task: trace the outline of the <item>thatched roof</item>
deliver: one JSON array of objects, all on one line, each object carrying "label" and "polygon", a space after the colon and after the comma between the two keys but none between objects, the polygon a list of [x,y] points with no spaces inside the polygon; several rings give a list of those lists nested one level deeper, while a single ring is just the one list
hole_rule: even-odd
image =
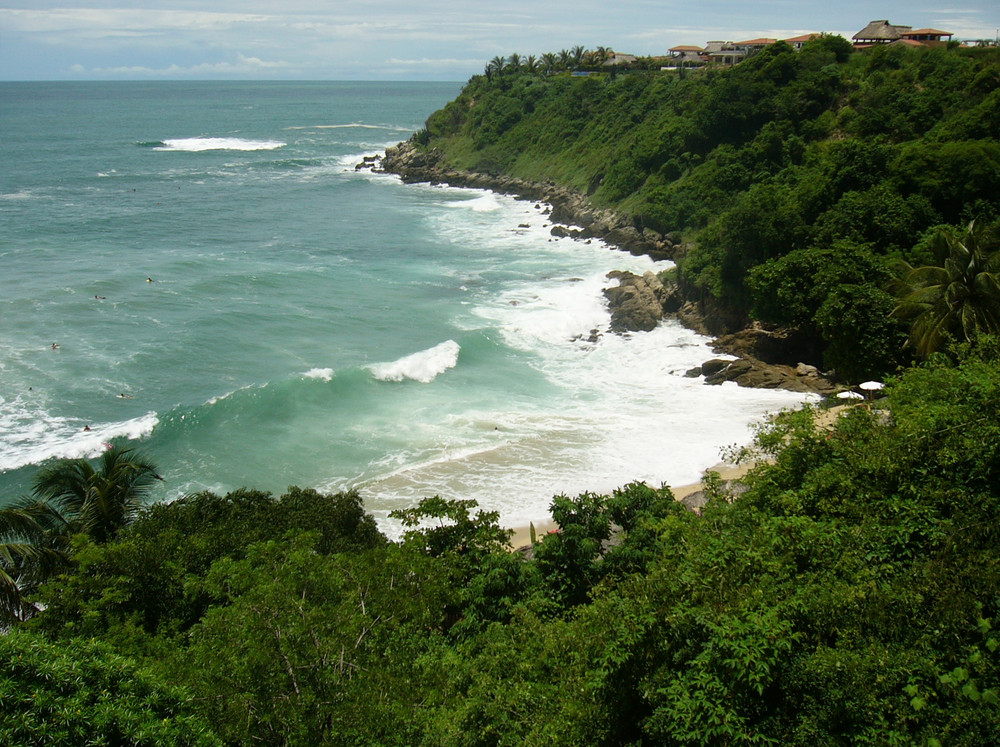
[{"label": "thatched roof", "polygon": [[614,53],[612,57],[603,62],[603,65],[608,67],[623,64],[628,64],[637,61],[637,57],[633,55],[628,54]]},{"label": "thatched roof", "polygon": [[889,42],[897,40],[901,38],[903,33],[911,31],[911,27],[907,26],[896,26],[889,23],[888,20],[876,20],[870,22],[867,26],[852,37],[857,42]]}]

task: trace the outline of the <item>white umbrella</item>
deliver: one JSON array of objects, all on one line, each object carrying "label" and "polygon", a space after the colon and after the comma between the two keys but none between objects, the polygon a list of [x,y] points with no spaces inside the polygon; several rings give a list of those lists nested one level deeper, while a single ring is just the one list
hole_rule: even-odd
[{"label": "white umbrella", "polygon": [[884,384],[880,382],[876,381],[867,381],[860,384],[859,388],[866,391],[875,391],[880,390],[884,388]]},{"label": "white umbrella", "polygon": [[855,400],[864,399],[864,395],[856,392],[850,391],[843,391],[836,394],[837,398],[845,400]]}]

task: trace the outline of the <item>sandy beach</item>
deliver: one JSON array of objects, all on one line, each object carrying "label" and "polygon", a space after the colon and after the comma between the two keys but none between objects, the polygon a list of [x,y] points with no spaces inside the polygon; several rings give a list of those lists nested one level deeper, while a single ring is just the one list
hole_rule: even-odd
[{"label": "sandy beach", "polygon": [[[717,472],[723,481],[739,480],[756,466],[758,462],[751,461],[741,464],[719,462],[702,473]],[[845,404],[819,410],[815,414],[815,423],[820,428],[831,429],[838,417],[851,407],[860,405]],[[514,532],[508,544],[515,549],[530,545],[530,526],[513,527]],[[686,485],[670,487],[677,501],[703,489],[703,482],[696,482]],[[558,526],[553,520],[534,523],[536,538],[540,538],[549,531],[558,531]],[[859,406],[867,406],[866,402]]]}]

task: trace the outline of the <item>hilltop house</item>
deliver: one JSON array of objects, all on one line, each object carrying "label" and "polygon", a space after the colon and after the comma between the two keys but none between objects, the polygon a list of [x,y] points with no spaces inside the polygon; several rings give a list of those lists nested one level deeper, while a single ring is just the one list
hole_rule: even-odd
[{"label": "hilltop house", "polygon": [[746,56],[745,50],[738,48],[733,42],[715,41],[709,41],[706,46],[703,52],[703,56],[710,64],[726,66],[733,66],[744,60]]},{"label": "hilltop house", "polygon": [[804,44],[815,39],[820,38],[821,34],[815,33],[809,33],[807,34],[783,40],[797,51],[801,51]]},{"label": "hilltop house", "polygon": [[759,52],[768,46],[777,42],[777,39],[763,38],[757,38],[757,39],[735,42],[734,45],[736,48],[743,49],[748,57],[753,55]]},{"label": "hilltop house", "polygon": [[882,44],[889,44],[932,45],[945,44],[952,39],[953,33],[929,28],[915,30],[908,26],[890,24],[887,20],[876,20],[870,22],[867,26],[852,37],[855,47],[867,47]]},{"label": "hilltop house", "polygon": [[902,33],[902,38],[906,41],[917,42],[924,45],[937,45],[946,44],[951,41],[952,33],[950,32],[927,28],[928,29],[921,29],[913,30]]},{"label": "hilltop house", "polygon": [[675,69],[683,66],[687,68],[698,67],[707,63],[702,54],[704,50],[700,47],[689,45],[681,45],[670,48],[669,55],[661,69]]}]

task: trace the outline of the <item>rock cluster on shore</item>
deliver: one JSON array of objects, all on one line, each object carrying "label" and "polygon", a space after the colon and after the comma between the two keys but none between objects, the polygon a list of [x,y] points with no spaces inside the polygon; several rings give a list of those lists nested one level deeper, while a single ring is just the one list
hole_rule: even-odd
[{"label": "rock cluster on shore", "polygon": [[551,183],[534,182],[503,175],[497,176],[476,172],[454,170],[440,164],[440,153],[434,149],[424,151],[409,140],[387,150],[378,168],[386,172],[397,174],[406,182],[425,182],[491,190],[523,199],[544,202],[551,206],[550,220],[559,225],[553,229],[554,234],[584,239],[598,238],[635,255],[645,254],[659,260],[674,258],[677,248],[676,237],[664,236],[647,228],[639,229],[618,213],[594,207],[585,196]]},{"label": "rock cluster on shore", "polygon": [[[677,237],[637,227],[620,214],[592,206],[585,195],[548,183],[533,182],[505,175],[495,175],[452,169],[441,164],[441,153],[435,149],[422,149],[412,141],[406,141],[388,150],[381,159],[368,157],[356,167],[396,174],[407,183],[421,182],[485,189],[551,205],[552,235],[585,239],[596,238],[636,255],[647,255],[656,260],[674,260],[685,250]],[[713,359],[688,372],[689,376],[704,376],[707,385],[733,381],[742,386],[830,394],[839,388],[834,382],[815,368],[790,358],[810,348],[784,335],[754,327],[716,338],[715,351],[735,356],[736,360]],[[619,281],[604,290],[611,316],[610,330],[619,334],[652,330],[666,316],[673,316],[690,328],[707,335],[717,336],[732,325],[712,310],[705,310],[703,301],[695,302],[685,298],[677,282],[665,282],[651,271],[639,276],[629,272],[609,272],[609,279]]]}]

